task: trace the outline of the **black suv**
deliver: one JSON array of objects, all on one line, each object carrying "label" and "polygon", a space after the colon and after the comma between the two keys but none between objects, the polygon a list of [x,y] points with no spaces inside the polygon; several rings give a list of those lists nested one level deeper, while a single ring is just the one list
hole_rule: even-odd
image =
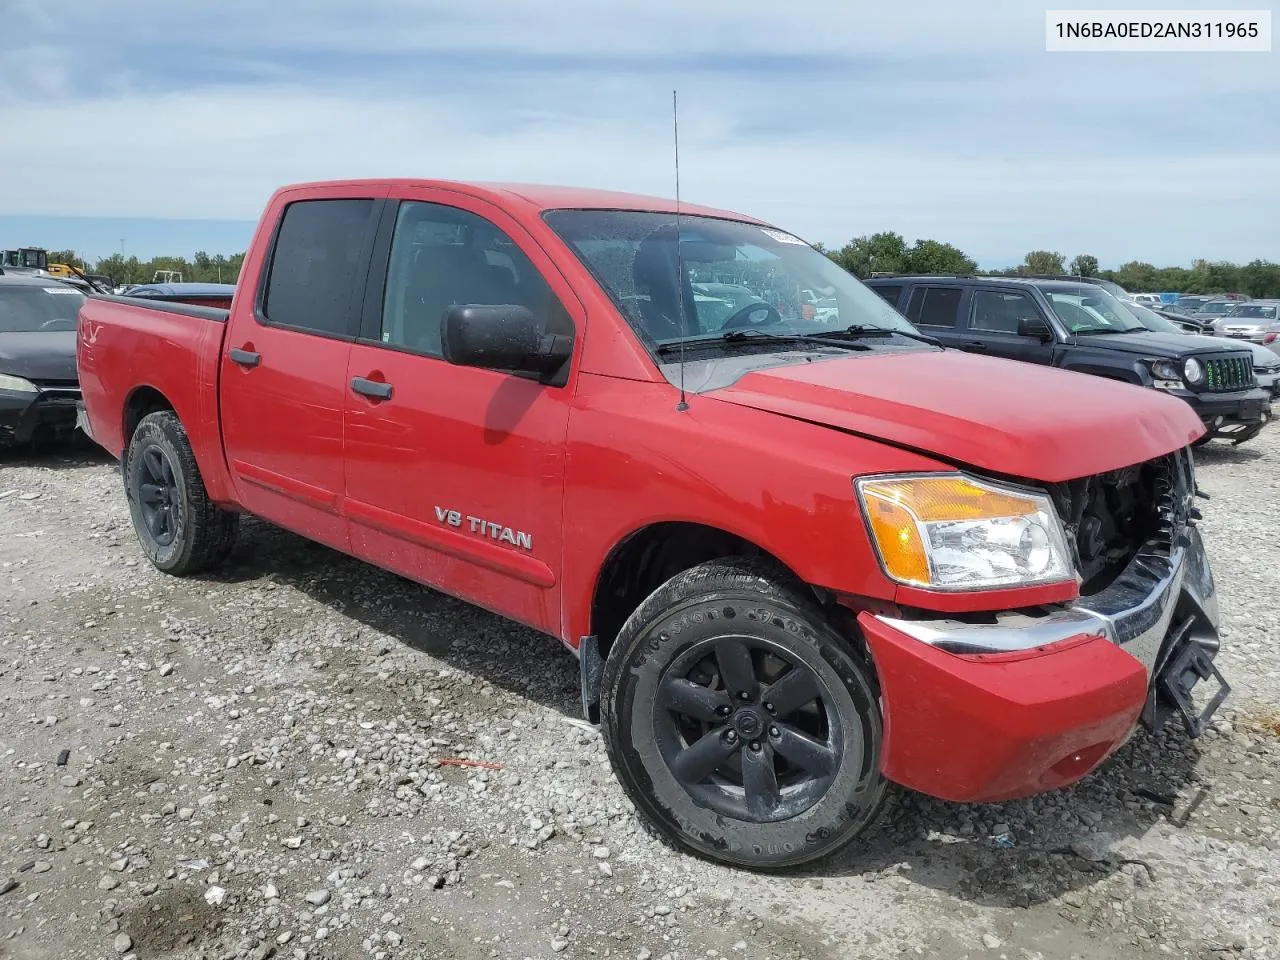
[{"label": "black suv", "polygon": [[1221,437],[1240,443],[1254,437],[1271,418],[1270,395],[1257,384],[1250,352],[1230,344],[1217,346],[1180,335],[1150,332],[1117,298],[1098,285],[1086,281],[967,276],[898,276],[873,278],[865,282],[919,328],[951,348],[1048,365],[1160,389],[1188,401],[1208,429],[1205,440]]}]

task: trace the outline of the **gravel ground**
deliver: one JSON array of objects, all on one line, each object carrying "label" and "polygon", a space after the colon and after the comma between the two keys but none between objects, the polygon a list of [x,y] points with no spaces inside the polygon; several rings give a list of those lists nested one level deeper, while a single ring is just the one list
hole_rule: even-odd
[{"label": "gravel ground", "polygon": [[0,459],[0,958],[43,960],[82,958],[652,958],[989,957],[993,958],[1280,957],[1280,649],[1280,618],[1274,604],[1280,559],[1280,427],[1239,449],[1212,446],[1199,452],[1204,519],[1225,609],[1225,648],[1219,662],[1236,687],[1214,731],[1193,744],[1172,724],[1158,738],[1141,733],[1099,772],[1075,788],[1025,801],[976,808],[899,795],[876,837],[821,872],[766,878],[723,869],[673,852],[646,834],[612,777],[596,731],[577,720],[577,664],[556,642],[261,523],[247,523],[231,565],[216,576],[180,581],[154,572],[137,548],[114,464],[85,448]]}]

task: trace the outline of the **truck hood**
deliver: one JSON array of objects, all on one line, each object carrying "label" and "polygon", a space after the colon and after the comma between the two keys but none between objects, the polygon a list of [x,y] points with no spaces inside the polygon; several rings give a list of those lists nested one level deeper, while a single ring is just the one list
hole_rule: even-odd
[{"label": "truck hood", "polygon": [[847,431],[989,472],[1053,483],[1100,473],[1160,456],[1187,445],[1204,433],[1200,420],[1184,401],[1148,389],[1078,373],[950,350],[847,356],[750,372],[732,385],[702,394],[730,403]]},{"label": "truck hood", "polygon": [[72,331],[0,332],[0,373],[15,375],[31,380],[56,380],[77,381],[76,358],[76,332]]}]

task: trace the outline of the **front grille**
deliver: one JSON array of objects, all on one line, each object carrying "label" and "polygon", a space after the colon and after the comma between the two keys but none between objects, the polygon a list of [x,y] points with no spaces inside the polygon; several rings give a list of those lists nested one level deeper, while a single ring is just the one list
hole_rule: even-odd
[{"label": "front grille", "polygon": [[70,397],[79,398],[81,394],[79,382],[74,379],[46,379],[32,381],[42,394],[52,397]]},{"label": "front grille", "polygon": [[1115,471],[1055,485],[1050,489],[1075,555],[1076,567],[1082,581],[1082,593],[1090,594],[1106,587],[1144,545],[1168,553],[1188,522],[1188,493],[1194,489],[1193,465],[1187,449]]},{"label": "front grille", "polygon": [[1251,358],[1244,356],[1208,359],[1205,364],[1207,390],[1211,392],[1230,392],[1246,389],[1255,384]]}]

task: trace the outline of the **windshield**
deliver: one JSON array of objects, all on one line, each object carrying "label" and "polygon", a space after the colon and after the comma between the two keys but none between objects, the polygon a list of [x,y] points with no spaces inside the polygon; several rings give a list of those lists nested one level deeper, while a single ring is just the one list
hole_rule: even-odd
[{"label": "windshield", "polygon": [[1055,313],[1071,333],[1119,333],[1145,329],[1144,324],[1131,312],[1141,308],[1136,304],[1122,302],[1098,286],[1054,284],[1041,286],[1041,291],[1049,301]]},{"label": "windshield", "polygon": [[1265,320],[1276,320],[1278,313],[1277,306],[1257,304],[1240,304],[1235,306],[1228,312],[1227,316],[1232,319],[1243,318],[1249,318]]},{"label": "windshield", "polygon": [[46,287],[22,285],[0,285],[0,333],[75,330],[79,309],[85,298],[81,293],[71,287],[53,286]]},{"label": "windshield", "polygon": [[678,245],[674,214],[615,210],[558,210],[545,213],[545,220],[585,264],[650,349],[684,341],[717,340],[734,331],[760,331],[776,334],[822,337],[856,326],[915,334],[915,328],[881,298],[816,250],[788,233],[747,223],[699,216],[681,216]]},{"label": "windshield", "polygon": [[1138,304],[1128,305],[1128,310],[1140,321],[1145,329],[1156,332],[1181,334],[1186,332],[1174,323],[1150,309]]},{"label": "windshield", "polygon": [[1198,312],[1206,314],[1224,315],[1232,310],[1235,305],[1233,301],[1211,301],[1203,304]]}]

